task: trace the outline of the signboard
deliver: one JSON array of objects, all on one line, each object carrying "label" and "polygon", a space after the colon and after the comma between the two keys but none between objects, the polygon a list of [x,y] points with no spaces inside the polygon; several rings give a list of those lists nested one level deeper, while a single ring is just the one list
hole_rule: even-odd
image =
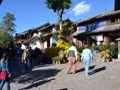
[{"label": "signboard", "polygon": [[99,35],[97,36],[96,37],[97,41],[103,41],[103,35]]}]

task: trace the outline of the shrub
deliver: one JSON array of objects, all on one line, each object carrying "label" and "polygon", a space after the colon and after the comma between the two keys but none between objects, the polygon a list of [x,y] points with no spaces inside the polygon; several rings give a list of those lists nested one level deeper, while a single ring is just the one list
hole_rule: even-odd
[{"label": "shrub", "polygon": [[95,50],[99,52],[100,51],[99,47],[101,46],[97,45],[94,45],[90,47],[93,49],[91,50]]},{"label": "shrub", "polygon": [[48,48],[45,50],[45,54],[50,56],[51,57],[55,57],[59,55],[59,51],[60,52],[62,48],[58,47],[50,47],[52,48]]},{"label": "shrub", "polygon": [[51,59],[55,62],[57,62],[61,61],[61,58],[60,57],[54,57]]},{"label": "shrub", "polygon": [[103,60],[110,59],[110,51],[109,50],[105,50],[101,52],[101,58],[105,59]]},{"label": "shrub", "polygon": [[78,52],[82,53],[81,52],[83,51],[84,47],[84,46],[80,46],[82,47],[77,47]]},{"label": "shrub", "polygon": [[56,47],[58,47],[62,49],[59,51],[59,55],[61,55],[63,50],[64,50],[64,52],[65,56],[67,52],[69,47],[68,48],[68,44],[64,41],[60,39],[60,40],[57,41],[57,43]]},{"label": "shrub", "polygon": [[111,44],[109,49],[112,57],[117,57],[118,51],[118,49],[117,44]]},{"label": "shrub", "polygon": [[109,50],[110,45],[108,44],[104,44],[106,45],[100,45],[99,47],[99,51],[102,51]]},{"label": "shrub", "polygon": [[53,57],[60,56],[60,54],[61,56],[63,49],[65,54],[66,54],[68,49],[68,47],[67,43],[61,40],[58,40],[56,46],[54,47],[48,48],[45,50],[45,54],[51,56],[49,57]]}]

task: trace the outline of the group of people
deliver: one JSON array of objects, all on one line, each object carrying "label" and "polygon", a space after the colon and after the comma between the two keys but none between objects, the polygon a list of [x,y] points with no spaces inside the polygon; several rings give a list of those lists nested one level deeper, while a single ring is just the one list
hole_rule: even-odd
[{"label": "group of people", "polygon": [[85,65],[85,75],[88,76],[89,74],[88,75],[89,71],[89,68],[90,62],[92,59],[92,53],[87,44],[84,45],[85,49],[83,50],[81,54],[81,58],[79,58],[78,54],[79,55],[80,54],[77,50],[74,43],[72,43],[72,45],[68,50],[67,54],[68,64],[68,72],[66,73],[70,74],[71,73],[71,69],[73,69],[72,73],[75,74],[76,72],[76,66],[79,59],[81,59],[84,63]]},{"label": "group of people", "polygon": [[[34,50],[34,53],[33,52],[33,50],[28,46],[30,45],[26,45],[25,49],[23,51],[20,46],[21,45],[15,45],[17,46],[13,49],[7,49],[9,48],[3,49],[1,47],[0,52],[0,90],[2,90],[3,87],[6,81],[6,89],[9,90],[10,90],[10,83],[11,73],[9,71],[9,67],[10,63],[15,62],[14,64],[21,65],[23,59],[23,63],[24,69],[26,71],[30,69],[30,63],[34,62],[38,63],[40,62],[39,57],[40,59],[39,54],[40,56],[42,52],[37,48]],[[34,59],[34,61],[32,61],[32,59],[33,57]],[[32,56],[34,55],[34,57]]]},{"label": "group of people", "polygon": [[[5,83],[6,81],[6,86],[7,90],[10,90],[10,81],[11,73],[9,72],[8,63],[8,59],[10,59],[10,55],[12,55],[13,51],[11,54],[7,51],[3,53],[1,57],[0,65],[1,69],[0,74],[0,90],[2,90],[3,86]],[[76,68],[78,60],[80,59],[79,56],[80,53],[78,52],[74,43],[73,42],[71,47],[70,45],[70,49],[69,47],[67,54],[68,66],[68,72],[66,73],[70,74],[71,73],[71,69],[73,69],[72,73],[75,74],[76,72]],[[25,70],[28,70],[30,66],[31,53],[31,49],[28,44],[27,46],[26,44],[26,48],[22,51],[19,46],[16,48],[16,52],[15,59],[19,62],[17,63],[21,63],[21,60],[25,60],[23,61],[24,63]],[[85,66],[85,75],[88,76],[89,68],[90,61],[92,60],[92,53],[87,44],[83,46],[85,46],[85,48],[82,53],[81,56],[81,60],[84,62]],[[36,49],[36,54],[38,53]],[[64,55],[60,56],[63,57],[63,56]]]}]

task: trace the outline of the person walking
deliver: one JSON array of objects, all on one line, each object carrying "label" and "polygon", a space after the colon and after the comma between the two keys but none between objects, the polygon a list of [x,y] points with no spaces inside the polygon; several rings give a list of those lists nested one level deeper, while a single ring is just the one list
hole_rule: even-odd
[{"label": "person walking", "polygon": [[74,43],[72,43],[71,48],[70,46],[67,53],[68,65],[68,72],[66,73],[70,74],[71,69],[73,69],[73,72],[71,73],[75,74],[76,72],[76,67],[78,59],[78,52],[76,48]]},{"label": "person walking", "polygon": [[29,45],[26,45],[26,47],[24,51],[23,50],[22,59],[24,61],[24,65],[25,71],[29,69],[30,69],[30,54]]},{"label": "person walking", "polygon": [[10,90],[10,79],[11,75],[8,68],[8,59],[6,58],[8,58],[6,53],[4,53],[0,62],[1,70],[2,70],[0,74],[0,79],[1,81],[0,86],[0,90],[2,90],[3,87],[6,81],[6,90]]},{"label": "person walking", "polygon": [[21,61],[22,53],[21,45],[19,44],[17,44],[15,50],[15,59],[17,64],[20,65]]},{"label": "person walking", "polygon": [[92,53],[87,44],[83,46],[86,48],[83,50],[81,55],[81,59],[84,63],[85,67],[85,75],[88,76],[89,68],[90,62],[92,59]]}]

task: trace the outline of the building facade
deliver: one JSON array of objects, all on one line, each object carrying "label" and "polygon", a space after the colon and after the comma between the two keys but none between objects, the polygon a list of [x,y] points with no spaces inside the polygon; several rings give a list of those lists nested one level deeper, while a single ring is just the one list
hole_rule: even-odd
[{"label": "building facade", "polygon": [[80,20],[74,23],[75,24],[77,29],[75,33],[73,33],[73,35],[77,40],[78,43],[78,40],[81,45],[85,44],[83,43],[88,43],[90,45],[95,44],[99,45],[100,44],[105,44],[113,42],[115,42],[115,38],[116,39],[120,37],[120,10],[116,10],[118,11],[112,11],[106,12],[102,14],[95,16],[82,20]]}]

